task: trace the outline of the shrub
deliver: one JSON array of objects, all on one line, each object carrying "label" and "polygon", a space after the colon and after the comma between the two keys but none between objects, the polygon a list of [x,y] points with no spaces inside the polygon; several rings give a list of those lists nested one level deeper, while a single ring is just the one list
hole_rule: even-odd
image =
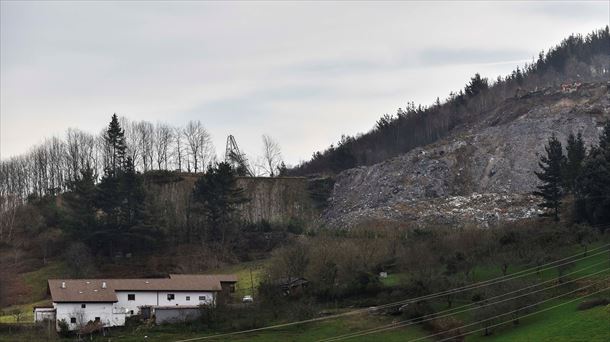
[{"label": "shrub", "polygon": [[431,320],[428,324],[429,328],[433,333],[438,334],[438,338],[443,340],[460,341],[464,341],[466,337],[461,336],[464,332],[460,327],[465,323],[455,318],[449,317]]},{"label": "shrub", "polygon": [[59,329],[59,335],[63,337],[68,337],[70,334],[69,326],[66,320],[64,319],[62,319],[57,322]]},{"label": "shrub", "polygon": [[598,306],[602,306],[610,304],[610,300],[606,298],[597,298],[595,299],[587,300],[580,303],[577,308],[579,310],[587,310]]},{"label": "shrub", "polygon": [[288,232],[297,235],[302,235],[305,230],[305,223],[302,219],[292,217],[289,221],[286,228]]},{"label": "shrub", "polygon": [[419,321],[422,317],[427,316],[434,314],[434,310],[430,304],[426,301],[421,301],[419,302],[406,304],[401,307],[400,310],[404,316],[411,320]]}]

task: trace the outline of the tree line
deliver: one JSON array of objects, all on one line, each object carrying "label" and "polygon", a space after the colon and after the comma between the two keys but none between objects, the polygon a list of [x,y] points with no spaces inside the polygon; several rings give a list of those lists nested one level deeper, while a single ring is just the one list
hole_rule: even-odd
[{"label": "tree line", "polygon": [[[94,135],[77,129],[68,129],[63,139],[59,137],[53,137],[34,147],[24,154],[0,161],[0,195],[12,195],[24,199],[30,195],[41,196],[58,193],[68,189],[70,183],[78,180],[83,170],[91,170],[94,180],[99,180],[106,169],[114,163],[114,151],[105,138],[106,130]],[[200,172],[217,159],[212,141],[211,136],[200,121],[190,121],[183,127],[176,127],[163,123],[152,124],[146,121],[131,121],[126,118],[117,118],[124,132],[125,155],[130,158],[136,171],[143,172],[154,170],[176,170],[182,172]]]},{"label": "tree line", "polygon": [[[15,209],[15,215],[29,223],[27,230],[35,231],[38,224],[42,233],[56,232],[55,237],[45,236],[42,243],[54,246],[69,241],[66,251],[70,258],[83,263],[87,257],[96,256],[110,258],[128,253],[147,254],[158,250],[168,242],[175,242],[171,245],[188,243],[200,245],[219,246],[219,250],[230,250],[239,225],[239,218],[234,213],[238,206],[248,200],[237,186],[235,170],[226,162],[208,164],[205,172],[201,172],[190,195],[192,199],[188,213],[187,231],[181,235],[175,222],[165,222],[163,203],[149,197],[145,176],[136,170],[133,155],[129,153],[125,131],[115,114],[102,136],[106,152],[104,169],[97,182],[94,169],[87,164],[79,171],[80,175],[67,183],[67,190],[60,195],[46,194],[41,197],[30,197],[27,204]],[[0,241],[12,242],[9,235],[0,228]],[[174,173],[157,172],[157,176]]]},{"label": "tree line", "polygon": [[574,196],[574,212],[578,221],[585,221],[594,225],[601,225],[610,223],[610,120],[605,125],[598,144],[587,149],[583,141],[581,133],[568,135],[566,150],[554,134],[549,139],[539,163],[540,171],[535,173],[541,183],[533,193],[543,200],[539,206],[546,211],[543,215],[552,217],[555,221],[559,221],[562,208],[562,202],[567,195]]},{"label": "tree line", "polygon": [[432,105],[424,106],[409,102],[405,108],[398,108],[396,115],[384,114],[370,131],[352,137],[343,135],[339,141],[323,151],[315,152],[310,160],[302,163],[293,169],[290,173],[299,175],[317,173],[337,173],[346,169],[362,165],[370,165],[407,152],[413,148],[431,143],[445,136],[455,127],[463,124],[477,121],[485,111],[495,107],[508,98],[522,95],[530,91],[569,82],[583,82],[606,81],[610,75],[610,29],[606,27],[586,35],[572,35],[550,50],[540,52],[537,58],[522,68],[518,67],[509,75],[492,80],[482,77],[477,72],[463,89],[451,93],[443,102],[439,97]]},{"label": "tree line", "polygon": [[[69,190],[71,183],[78,181],[84,169],[90,171],[95,182],[101,180],[105,170],[110,166],[115,167],[114,148],[105,137],[106,130],[93,134],[76,129],[68,129],[64,137],[53,137],[30,149],[29,152],[0,161],[0,205],[8,206],[10,201],[19,203],[31,196],[41,197],[60,193]],[[125,157],[129,157],[135,171],[144,173],[155,170],[165,170],[192,173],[201,173],[219,160],[209,132],[199,120],[191,120],[184,126],[178,127],[163,123],[154,124],[146,121],[131,121],[125,117],[115,118],[122,128]],[[251,174],[258,176],[276,176],[285,174],[287,169],[283,161],[280,145],[266,133],[262,138],[263,145],[262,156],[258,157],[249,167]]]}]

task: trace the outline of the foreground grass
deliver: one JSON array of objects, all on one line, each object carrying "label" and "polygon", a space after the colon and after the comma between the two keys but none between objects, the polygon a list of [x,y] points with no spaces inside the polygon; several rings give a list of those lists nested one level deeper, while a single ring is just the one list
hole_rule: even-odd
[{"label": "foreground grass", "polygon": [[[391,322],[392,318],[384,316],[373,316],[365,314],[339,319],[335,319],[302,325],[257,332],[206,339],[208,341],[292,341],[297,342],[316,341],[380,326]],[[211,336],[216,334],[190,331],[188,326],[165,325],[156,327],[141,327],[129,331],[125,329],[114,331],[112,341],[142,341],[145,337],[147,341],[174,341],[197,337]],[[349,341],[362,341],[381,340],[389,342],[402,341],[425,337],[428,333],[419,327],[409,327],[352,339]],[[108,340],[98,338],[99,342]],[[424,339],[421,341],[432,341]]]},{"label": "foreground grass", "polygon": [[[574,256],[573,260],[584,258],[573,263],[573,267],[568,269],[565,273],[589,267],[608,259],[608,252],[599,254],[603,250],[592,251],[588,251],[585,257],[584,250],[580,245],[573,245],[568,247],[563,248],[558,259]],[[498,265],[487,265],[483,264],[474,268],[473,272],[475,281],[483,281],[503,276]],[[557,267],[552,267],[537,274],[530,275],[532,279],[547,280],[558,276],[558,272]],[[534,267],[534,265],[510,265],[507,275],[513,274]],[[609,266],[604,264],[587,269],[579,273],[579,276],[590,275]],[[603,246],[609,242],[598,242],[589,246],[589,250]]]},{"label": "foreground grass", "polygon": [[[510,342],[514,341],[549,342],[571,342],[575,341],[600,342],[610,341],[610,306],[603,306],[581,311],[577,310],[578,302],[573,302],[527,318],[523,319],[518,326],[507,325],[498,329],[490,336],[482,336],[480,332],[467,338],[468,342]],[[554,301],[547,306],[559,305],[561,301]]]}]

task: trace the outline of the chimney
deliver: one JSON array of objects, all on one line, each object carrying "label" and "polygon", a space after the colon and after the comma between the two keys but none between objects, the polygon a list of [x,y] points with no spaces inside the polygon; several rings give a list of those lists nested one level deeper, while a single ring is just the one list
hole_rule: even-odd
[{"label": "chimney", "polygon": [[107,284],[104,280],[102,283],[102,287],[103,289],[107,288]]},{"label": "chimney", "polygon": [[61,284],[61,288],[66,288],[66,285],[65,281],[62,281]]}]

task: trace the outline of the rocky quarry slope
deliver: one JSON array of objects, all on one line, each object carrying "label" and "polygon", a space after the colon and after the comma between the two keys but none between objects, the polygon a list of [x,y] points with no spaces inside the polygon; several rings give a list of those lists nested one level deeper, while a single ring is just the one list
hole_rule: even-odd
[{"label": "rocky quarry slope", "polygon": [[569,133],[582,132],[586,144],[597,143],[604,121],[610,118],[610,83],[594,83],[561,88],[551,88],[508,99],[501,105],[483,114],[476,124],[456,128],[449,136],[433,144],[412,150],[405,154],[378,164],[346,170],[338,175],[328,207],[321,217],[327,226],[347,228],[374,222],[393,222],[406,225],[427,226],[440,224],[453,226],[466,225],[490,226],[502,221],[509,221],[536,216],[539,212],[537,205],[539,200],[530,194],[538,183],[534,173],[538,168],[539,158],[549,137],[555,133],[564,145]]}]

